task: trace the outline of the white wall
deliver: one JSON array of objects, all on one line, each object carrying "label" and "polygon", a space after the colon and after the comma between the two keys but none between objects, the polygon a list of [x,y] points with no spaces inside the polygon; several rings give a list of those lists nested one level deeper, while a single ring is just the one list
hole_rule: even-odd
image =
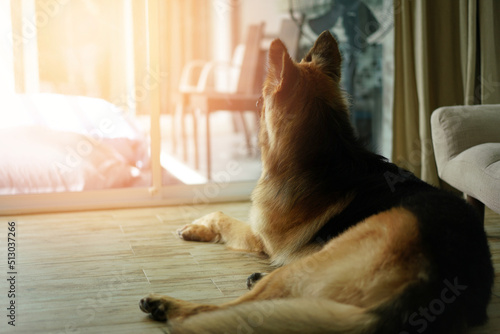
[{"label": "white wall", "polygon": [[0,92],[7,93],[14,93],[15,89],[14,76],[13,51],[12,29],[10,13],[11,13],[10,5],[10,1],[0,1]]},{"label": "white wall", "polygon": [[246,34],[246,27],[251,24],[257,24],[261,22],[265,22],[265,36],[275,36],[278,34],[280,27],[281,19],[289,17],[288,13],[281,10],[284,2],[276,0],[239,0],[240,6],[240,39],[243,39],[244,34]]},{"label": "white wall", "polygon": [[229,0],[212,0],[212,30],[213,60],[226,62],[230,61],[232,55],[231,44],[231,38],[232,34],[231,29],[231,12],[235,9],[229,5]]},{"label": "white wall", "polygon": [[282,18],[289,18],[289,14],[286,10],[287,0],[236,0],[237,7],[233,6],[229,0],[212,0],[212,12],[213,24],[212,28],[214,49],[213,52],[213,59],[223,61],[230,61],[233,50],[230,50],[233,31],[231,31],[231,19],[230,15],[233,10],[239,10],[239,32],[238,41],[243,42],[247,32],[247,25],[265,22],[265,36],[272,38],[278,35]]}]

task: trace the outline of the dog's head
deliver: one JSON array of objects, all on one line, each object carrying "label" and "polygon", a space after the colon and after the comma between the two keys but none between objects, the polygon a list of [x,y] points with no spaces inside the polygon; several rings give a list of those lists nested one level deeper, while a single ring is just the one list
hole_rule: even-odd
[{"label": "dog's head", "polygon": [[330,146],[334,146],[335,137],[347,122],[349,129],[348,110],[346,100],[340,87],[341,67],[341,57],[337,42],[329,32],[325,31],[320,35],[312,48],[299,64],[291,59],[283,43],[278,39],[273,41],[270,47],[268,59],[268,73],[263,87],[260,142],[264,169],[270,160],[292,163],[300,161],[307,162],[308,157],[316,161],[328,153]]}]

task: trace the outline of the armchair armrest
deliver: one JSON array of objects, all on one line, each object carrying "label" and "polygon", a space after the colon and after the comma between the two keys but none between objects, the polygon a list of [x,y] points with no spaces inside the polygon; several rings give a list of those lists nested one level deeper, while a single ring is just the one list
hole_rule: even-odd
[{"label": "armchair armrest", "polygon": [[196,91],[198,85],[199,79],[199,75],[203,70],[203,69],[207,64],[207,62],[202,60],[194,60],[187,63],[183,68],[180,79],[179,88],[180,92],[189,92]]},{"label": "armchair armrest", "polygon": [[[186,64],[182,71],[179,86],[180,92],[187,93],[199,93],[211,90],[215,90],[215,88],[210,86],[211,80],[213,80],[214,73],[219,69],[222,69],[226,81],[231,82],[231,75],[238,75],[240,68],[228,62],[218,61],[212,61],[208,62],[200,60],[195,60]],[[236,78],[232,78],[233,81],[238,79]]]},{"label": "armchair armrest", "polygon": [[[221,61],[209,61],[195,60],[191,61],[185,65],[182,71],[180,80],[179,89],[181,93],[200,93],[210,91],[215,91],[222,90],[223,92],[232,93],[236,91],[238,79],[242,64],[245,48],[245,44],[239,44],[236,48],[231,62]],[[215,74],[219,80],[219,86],[214,82]]]},{"label": "armchair armrest", "polygon": [[[236,89],[235,85],[237,78],[231,76],[239,75],[240,67],[235,66],[231,63],[222,61],[213,61],[206,64],[203,68],[200,74],[197,86],[197,91],[200,92],[208,91],[211,87],[213,90],[217,90],[217,87],[215,87],[213,79],[217,70],[218,75],[222,75],[226,87],[223,91],[232,92],[232,88]],[[212,81],[212,87],[208,84]]]},{"label": "armchair armrest", "polygon": [[434,111],[431,117],[432,138],[438,171],[442,170],[447,162],[462,152],[474,146],[485,143],[500,143],[500,105],[479,105],[475,106],[465,106],[443,107]]}]

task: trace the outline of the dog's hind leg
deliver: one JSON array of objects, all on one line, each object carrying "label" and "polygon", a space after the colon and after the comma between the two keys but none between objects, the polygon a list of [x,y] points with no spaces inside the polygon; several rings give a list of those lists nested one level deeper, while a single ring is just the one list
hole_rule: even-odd
[{"label": "dog's hind leg", "polygon": [[[336,267],[335,255],[326,249],[324,253],[315,254],[298,262],[281,267],[258,280],[253,289],[234,301],[219,305],[198,304],[180,300],[167,296],[151,295],[141,300],[140,305],[141,310],[150,314],[153,319],[170,323],[173,333],[214,333],[239,332],[242,325],[261,333],[320,333],[355,334],[368,333],[377,320],[375,315],[365,313],[366,305],[350,305],[333,299],[340,291],[330,291],[332,283],[338,282],[334,271],[325,276],[321,269],[329,266]],[[334,284],[335,288],[343,291],[346,287]],[[202,316],[209,311],[210,315]],[[213,322],[212,315],[217,321]],[[343,269],[349,272],[353,270]]]},{"label": "dog's hind leg", "polygon": [[244,222],[237,220],[219,211],[211,213],[200,218],[185,226],[177,231],[178,235],[183,239],[189,241],[195,241],[223,243],[233,249],[255,252],[260,253],[265,253],[264,247],[262,241],[258,236],[254,234],[250,226]]},{"label": "dog's hind leg", "polygon": [[287,279],[289,266],[278,268],[278,274],[273,275],[274,272],[260,277],[262,279],[257,281],[264,284],[257,284],[257,288],[250,291],[239,298],[225,304],[217,305],[200,304],[182,300],[167,296],[155,294],[151,294],[141,299],[138,305],[142,311],[150,315],[154,320],[167,322],[174,319],[179,320],[201,313],[223,309],[244,303],[259,300],[267,300],[279,298],[286,298],[291,295],[290,280]]},{"label": "dog's hind leg", "polygon": [[[276,275],[269,274],[259,277],[263,280],[267,277],[267,281],[259,285],[259,288],[248,292],[239,298],[225,304],[217,305],[200,304],[182,300],[167,296],[156,294],[151,294],[141,299],[138,305],[142,311],[148,314],[155,320],[165,322],[174,319],[180,320],[201,313],[223,309],[251,301],[258,300],[265,300],[288,297],[290,293],[289,280],[286,279],[288,270],[288,267],[283,267],[277,270],[282,274]],[[258,283],[262,282],[259,279]]]},{"label": "dog's hind leg", "polygon": [[150,314],[150,317],[158,321],[167,321],[176,318],[183,318],[203,312],[215,310],[219,308],[219,306],[213,305],[198,304],[187,301],[176,299],[168,296],[164,296],[156,294],[150,294],[150,295],[141,299],[139,303],[139,307],[144,312]]}]

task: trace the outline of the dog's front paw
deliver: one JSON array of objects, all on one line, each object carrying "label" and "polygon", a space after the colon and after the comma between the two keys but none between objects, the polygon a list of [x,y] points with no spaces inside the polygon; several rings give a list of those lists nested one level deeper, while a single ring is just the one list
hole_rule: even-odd
[{"label": "dog's front paw", "polygon": [[250,290],[254,287],[256,283],[262,279],[262,278],[268,274],[264,273],[253,273],[248,277],[246,282],[247,286],[248,289]]},{"label": "dog's front paw", "polygon": [[139,306],[142,311],[148,314],[155,320],[164,322],[168,320],[167,316],[169,305],[168,300],[167,300],[161,296],[152,294],[147,297],[140,299]]},{"label": "dog's front paw", "polygon": [[186,225],[182,228],[177,230],[179,237],[187,241],[214,242],[218,242],[220,239],[220,234],[216,231],[218,230],[217,223],[226,216],[220,211],[208,214],[194,221],[190,224]]},{"label": "dog's front paw", "polygon": [[181,239],[188,241],[209,242],[217,242],[219,238],[218,234],[206,226],[193,223],[186,225],[182,228],[177,230],[177,233]]}]

